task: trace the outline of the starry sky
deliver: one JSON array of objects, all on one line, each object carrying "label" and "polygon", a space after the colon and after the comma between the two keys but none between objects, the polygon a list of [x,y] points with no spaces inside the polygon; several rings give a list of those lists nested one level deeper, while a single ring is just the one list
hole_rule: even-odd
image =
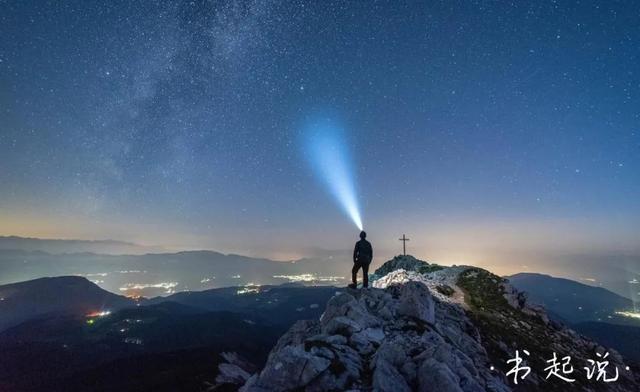
[{"label": "starry sky", "polygon": [[401,233],[410,236],[409,250],[420,257],[448,263],[473,263],[505,271],[551,269],[582,254],[601,255],[600,262],[619,254],[640,265],[640,8],[635,1],[525,2],[452,1],[108,1],[103,3],[82,1],[0,0],[0,234],[54,238],[117,239],[164,246],[169,249],[202,248],[287,259],[352,247],[358,231],[310,168],[300,139],[306,119],[320,112],[339,120],[347,134],[356,192],[364,225],[380,255],[399,253]]}]

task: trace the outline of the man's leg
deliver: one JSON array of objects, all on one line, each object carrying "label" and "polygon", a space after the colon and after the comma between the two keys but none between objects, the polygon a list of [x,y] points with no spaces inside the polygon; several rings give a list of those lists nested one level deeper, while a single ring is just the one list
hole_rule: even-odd
[{"label": "man's leg", "polygon": [[368,287],[368,277],[369,263],[365,263],[362,265],[363,275],[363,287]]},{"label": "man's leg", "polygon": [[361,266],[361,264],[357,262],[354,262],[354,265],[352,269],[352,282],[355,287],[357,284],[357,274]]}]

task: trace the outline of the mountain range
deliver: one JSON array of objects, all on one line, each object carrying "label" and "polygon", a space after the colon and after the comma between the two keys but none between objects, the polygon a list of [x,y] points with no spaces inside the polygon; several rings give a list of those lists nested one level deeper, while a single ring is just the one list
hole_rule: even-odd
[{"label": "mountain range", "polygon": [[0,250],[14,250],[37,251],[53,254],[88,253],[120,255],[125,254],[140,254],[166,252],[166,249],[156,246],[146,246],[130,242],[111,240],[80,240],[58,239],[47,239],[12,236],[0,236]]},{"label": "mountain range", "polygon": [[[133,299],[106,291],[81,276],[43,278],[0,286],[0,351],[8,361],[0,361],[0,390],[24,391],[111,390],[235,390],[332,389],[353,388],[383,390],[420,390],[421,385],[436,385],[441,390],[511,390],[563,389],[568,385],[545,382],[543,358],[553,350],[584,362],[596,352],[610,351],[612,361],[622,371],[628,365],[631,370],[622,373],[619,388],[635,388],[640,338],[640,327],[631,319],[615,315],[616,311],[629,310],[631,301],[603,289],[539,274],[519,274],[505,279],[478,268],[465,266],[449,267],[426,263],[409,256],[399,256],[383,264],[371,276],[373,289],[363,290],[295,284],[271,285],[251,285],[182,292],[160,297]],[[506,362],[516,350],[530,349],[535,368],[528,380],[517,387],[506,375]],[[299,378],[283,379],[278,366],[284,366],[288,375],[301,371]],[[200,256],[188,251],[181,260]],[[578,386],[601,388],[581,381]],[[439,364],[425,361],[427,357],[437,358]]]},{"label": "mountain range", "polygon": [[260,365],[279,336],[298,318],[318,318],[326,302],[337,290],[332,287],[304,287],[296,285],[266,287],[244,293],[242,287],[215,289],[195,293],[179,293],[174,296],[134,300],[107,292],[82,277],[46,278],[0,286],[4,300],[0,302],[0,350],[9,361],[0,361],[0,390],[24,391],[39,390],[137,390],[174,391],[178,389],[199,390],[207,380],[213,381],[218,363],[226,350],[238,353]]},{"label": "mountain range", "polygon": [[[347,270],[343,258],[319,257],[284,262],[209,251],[188,251],[172,253],[120,254],[78,253],[49,253],[56,249],[80,249],[75,244],[82,244],[81,249],[100,250],[93,245],[104,242],[25,239],[4,236],[0,240],[0,284],[29,280],[45,276],[76,275],[85,277],[108,290],[130,296],[143,296],[150,297],[188,290],[196,291],[214,288],[252,284],[265,285],[281,284],[291,282],[307,282],[315,284],[344,284]],[[52,242],[56,247],[41,246]],[[11,246],[23,246],[15,249]]]}]

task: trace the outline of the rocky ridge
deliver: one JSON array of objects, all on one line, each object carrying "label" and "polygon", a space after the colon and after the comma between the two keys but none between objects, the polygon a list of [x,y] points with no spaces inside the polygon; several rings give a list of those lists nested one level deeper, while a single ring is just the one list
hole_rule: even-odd
[{"label": "rocky ridge", "polygon": [[[300,320],[284,334],[272,350],[263,370],[250,376],[228,364],[224,370],[245,382],[242,391],[288,391],[299,390],[318,391],[367,390],[384,391],[471,391],[550,390],[597,390],[617,391],[640,390],[640,384],[626,367],[620,355],[597,344],[556,323],[550,322],[542,308],[530,303],[525,295],[512,288],[507,281],[479,268],[462,266],[446,267],[435,266],[410,257],[395,257],[374,273],[373,289],[340,290],[330,299],[320,320]],[[582,366],[606,351],[610,354],[607,360],[620,371],[618,382],[606,384],[595,380],[587,380]],[[573,358],[575,371],[571,376],[577,380],[573,383],[544,378],[550,352],[557,352],[560,358],[569,355]],[[505,375],[511,367],[506,361],[513,358],[516,350],[529,350],[532,355],[522,365],[531,367],[531,373],[517,385]]]}]

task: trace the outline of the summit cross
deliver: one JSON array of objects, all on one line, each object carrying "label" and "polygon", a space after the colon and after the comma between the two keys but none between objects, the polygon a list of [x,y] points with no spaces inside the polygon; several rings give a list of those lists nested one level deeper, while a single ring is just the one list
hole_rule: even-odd
[{"label": "summit cross", "polygon": [[410,240],[408,237],[407,239],[404,233],[402,237],[398,240],[403,242],[403,255],[406,256],[406,242]]}]

